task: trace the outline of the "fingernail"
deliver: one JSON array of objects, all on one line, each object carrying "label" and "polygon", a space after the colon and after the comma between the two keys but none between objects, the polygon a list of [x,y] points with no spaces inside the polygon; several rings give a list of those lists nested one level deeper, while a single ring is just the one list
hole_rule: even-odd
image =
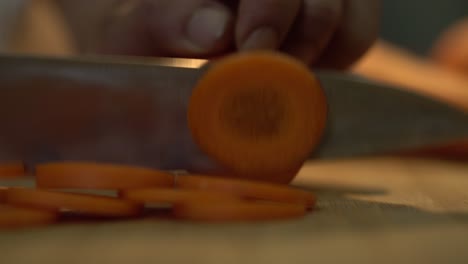
[{"label": "fingernail", "polygon": [[230,16],[228,12],[220,8],[212,7],[203,7],[195,11],[195,12],[190,19],[187,28],[187,36],[189,40],[196,46],[203,50],[210,50],[223,36],[227,27],[229,22]]},{"label": "fingernail", "polygon": [[241,46],[241,50],[245,50],[266,49],[274,49],[278,48],[279,42],[279,38],[277,32],[272,28],[268,27],[264,27],[258,29],[254,31],[249,35]]}]

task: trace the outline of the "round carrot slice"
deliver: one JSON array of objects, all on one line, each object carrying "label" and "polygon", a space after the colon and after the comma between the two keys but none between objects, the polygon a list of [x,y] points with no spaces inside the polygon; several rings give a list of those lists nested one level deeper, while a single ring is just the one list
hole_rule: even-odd
[{"label": "round carrot slice", "polygon": [[121,165],[101,164],[95,163],[73,162],[62,162],[58,163],[49,163],[36,166],[36,183],[39,188],[56,189],[127,189],[147,187],[156,187],[173,186],[174,180],[172,174],[161,171],[151,169]]},{"label": "round carrot slice", "polygon": [[320,142],[324,131],[327,114],[326,100],[319,81],[307,66],[288,56],[272,52],[258,51],[232,55],[213,63],[198,82],[191,96],[188,109],[188,124],[195,141],[203,151],[238,177],[284,183],[289,183],[295,176],[298,170]]},{"label": "round carrot slice", "polygon": [[231,194],[226,193],[192,190],[169,189],[155,188],[147,188],[149,189],[144,189],[124,190],[119,192],[119,197],[130,200],[143,203],[168,204],[172,205],[200,199],[204,199],[205,202],[210,200],[215,201],[229,200],[227,201],[239,200],[239,198]]},{"label": "round carrot slice", "polygon": [[305,207],[300,205],[267,203],[261,203],[241,201],[216,201],[208,202],[201,200],[193,200],[195,201],[177,204],[174,207],[173,212],[175,216],[181,219],[200,221],[218,222],[233,221],[250,221],[271,220],[296,218],[305,216],[306,212]]},{"label": "round carrot slice", "polygon": [[193,175],[179,176],[176,181],[176,186],[180,188],[206,190],[226,192],[245,198],[272,201],[276,202],[302,204],[310,208],[314,207],[316,203],[316,196],[309,192],[288,186],[270,183],[256,182],[243,180]]},{"label": "round carrot slice", "polygon": [[7,188],[5,187],[0,187],[0,204],[5,202],[6,200],[6,192]]},{"label": "round carrot slice", "polygon": [[53,212],[35,209],[27,208],[23,208],[5,205],[0,205],[0,228],[11,228],[30,227],[42,225],[50,224],[56,221],[58,216],[57,214]]},{"label": "round carrot slice", "polygon": [[11,162],[9,163],[0,163],[0,178],[5,178],[16,177],[25,176],[26,174],[25,164],[21,162]]},{"label": "round carrot slice", "polygon": [[118,217],[133,216],[137,215],[141,212],[142,206],[139,204],[128,201],[113,198],[94,195],[90,195],[70,193],[21,188],[11,188],[6,191],[6,199],[7,203],[15,205],[47,210],[56,211],[64,210],[77,212],[85,214],[101,216]]}]

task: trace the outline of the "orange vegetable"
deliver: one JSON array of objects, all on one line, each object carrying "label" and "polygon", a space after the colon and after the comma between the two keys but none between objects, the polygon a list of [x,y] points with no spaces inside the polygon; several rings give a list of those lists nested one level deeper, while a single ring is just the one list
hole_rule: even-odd
[{"label": "orange vegetable", "polygon": [[90,189],[127,189],[147,187],[164,187],[173,186],[174,180],[172,174],[156,170],[144,168],[122,165],[100,164],[94,163],[63,162],[59,163],[53,163],[38,165],[36,168],[36,183],[39,188],[57,189],[61,188],[65,189],[69,188]]},{"label": "orange vegetable", "polygon": [[441,100],[468,112],[468,77],[462,75],[456,72],[451,71],[428,60],[419,57],[403,49],[383,41],[379,41],[355,67],[353,71],[369,78],[388,83],[398,85],[401,89],[405,89]]},{"label": "orange vegetable", "polygon": [[108,197],[94,195],[90,195],[67,193],[21,188],[11,188],[6,191],[6,199],[7,203],[20,206],[54,211],[69,210],[75,212],[92,215],[100,216],[119,217],[134,216],[139,214],[142,208],[140,204]]},{"label": "orange vegetable", "polygon": [[261,203],[241,201],[215,201],[207,203],[201,199],[178,204],[174,206],[173,212],[175,216],[182,219],[198,221],[219,222],[246,221],[251,221],[272,220],[297,218],[305,216],[306,210],[304,206],[296,204]]},{"label": "orange vegetable", "polygon": [[0,228],[11,228],[30,227],[43,225],[50,224],[54,223],[57,219],[58,215],[53,212],[35,209],[27,208],[23,208],[5,205],[0,205]]},{"label": "orange vegetable", "polygon": [[316,197],[311,193],[306,191],[293,188],[288,186],[270,183],[256,182],[243,180],[191,175],[179,176],[176,181],[176,186],[185,189],[193,189],[211,191],[216,191],[230,193],[245,198],[259,200],[271,201],[285,203],[300,204],[309,208],[315,207],[316,201]]},{"label": "orange vegetable", "polygon": [[196,86],[191,96],[188,109],[188,123],[194,139],[203,151],[238,177],[281,183],[289,183],[306,160],[320,142],[324,131],[327,114],[326,99],[319,82],[306,65],[286,55],[264,51],[257,51],[232,55],[215,62],[209,67]]},{"label": "orange vegetable", "polygon": [[204,201],[208,201],[239,200],[237,197],[226,193],[205,191],[172,189],[152,188],[148,188],[146,189],[142,189],[124,190],[119,192],[119,197],[129,200],[142,203],[149,204],[168,204],[172,205],[191,201],[200,199],[204,199]]},{"label": "orange vegetable", "polygon": [[0,204],[4,203],[5,201],[6,203],[6,192],[7,188],[5,187],[1,187],[0,185]]},{"label": "orange vegetable", "polygon": [[26,175],[26,171],[24,163],[22,162],[15,161],[15,162],[4,163],[0,163],[0,178],[4,178],[19,177],[24,176]]},{"label": "orange vegetable", "polygon": [[468,76],[468,18],[465,18],[449,27],[439,38],[433,48],[432,57],[436,63],[445,67],[452,70],[459,72]]}]

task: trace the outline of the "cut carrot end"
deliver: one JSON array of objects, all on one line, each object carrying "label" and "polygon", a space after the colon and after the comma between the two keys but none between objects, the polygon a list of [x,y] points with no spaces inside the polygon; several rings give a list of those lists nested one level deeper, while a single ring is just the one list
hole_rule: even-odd
[{"label": "cut carrot end", "polygon": [[458,71],[468,76],[468,20],[466,18],[462,20],[457,22],[448,28],[439,38],[433,48],[432,54],[432,58],[439,64],[453,70]]},{"label": "cut carrot end", "polygon": [[224,192],[233,194],[243,198],[295,204],[301,204],[309,208],[313,208],[316,203],[316,196],[309,192],[284,185],[270,183],[256,182],[236,179],[232,179],[195,175],[179,176],[176,182],[176,186],[183,189],[189,189],[213,191]]},{"label": "cut carrot end", "polygon": [[60,163],[53,163],[38,165],[36,169],[36,183],[39,188],[56,189],[66,189],[70,188],[87,189],[127,189],[149,187],[166,187],[173,186],[174,179],[172,174],[161,171],[151,169],[121,165],[116,165],[78,162],[62,162]]},{"label": "cut carrot end", "polygon": [[63,210],[68,210],[80,213],[99,216],[112,217],[128,217],[138,215],[141,211],[142,208],[140,204],[108,197],[94,195],[90,195],[67,193],[21,188],[9,188],[6,192],[6,203],[31,208],[49,210],[55,212]]},{"label": "cut carrot end", "polygon": [[54,223],[57,220],[58,216],[57,214],[49,211],[40,210],[36,209],[24,208],[17,207],[5,205],[0,205],[0,229],[9,228],[22,228],[40,226]]},{"label": "cut carrot end", "polygon": [[216,222],[250,221],[276,220],[297,218],[305,216],[306,212],[305,207],[300,205],[275,204],[259,203],[242,201],[220,202],[207,203],[202,201],[192,201],[187,203],[178,204],[174,206],[174,214],[177,218],[181,219],[197,221]]},{"label": "cut carrot end", "polygon": [[231,171],[235,176],[273,182],[288,183],[295,177],[297,170],[319,144],[325,128],[327,109],[325,97],[318,80],[304,64],[286,55],[272,52],[259,51],[232,55],[216,62],[211,66],[197,84],[190,99],[188,111],[188,122],[194,139],[203,151]]},{"label": "cut carrot end", "polygon": [[22,162],[12,162],[8,163],[0,163],[0,178],[4,178],[19,177],[24,176],[26,175],[26,171],[25,164]]}]

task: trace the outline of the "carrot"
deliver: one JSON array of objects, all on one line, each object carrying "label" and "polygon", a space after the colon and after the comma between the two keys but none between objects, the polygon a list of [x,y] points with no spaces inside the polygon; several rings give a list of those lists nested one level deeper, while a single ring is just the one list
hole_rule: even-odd
[{"label": "carrot", "polygon": [[434,61],[438,64],[443,66],[449,69],[459,72],[468,76],[468,18],[466,18],[457,22],[448,28],[439,38],[434,45],[431,56]]},{"label": "carrot", "polygon": [[425,59],[418,57],[403,49],[383,41],[379,41],[359,63],[357,63],[353,70],[355,73],[363,75],[369,78],[400,86],[401,88],[429,96],[460,108],[468,113],[468,78],[458,73],[450,71]]},{"label": "carrot", "polygon": [[229,170],[231,174],[237,177],[283,183],[289,183],[314,149],[320,142],[325,128],[327,109],[325,97],[318,80],[304,64],[283,54],[263,51],[258,51],[231,55],[212,64],[198,82],[190,98],[188,110],[188,125],[195,141],[204,152]]},{"label": "carrot", "polygon": [[17,161],[13,161],[13,162],[0,163],[0,178],[5,178],[18,177],[25,176],[26,174],[25,164],[22,162]]},{"label": "carrot", "polygon": [[305,207],[300,205],[268,203],[261,203],[241,201],[213,201],[209,203],[206,202],[201,199],[178,204],[175,205],[173,210],[176,217],[180,219],[209,222],[222,222],[245,221],[252,221],[273,220],[299,218],[305,216],[306,212]]},{"label": "carrot", "polygon": [[8,204],[10,204],[37,209],[49,210],[53,212],[58,212],[62,210],[69,210],[80,213],[99,216],[119,217],[134,216],[139,214],[142,208],[140,204],[108,197],[94,195],[90,195],[58,192],[33,189],[19,188],[11,188],[6,191],[6,200]]},{"label": "carrot", "polygon": [[85,189],[126,189],[148,187],[164,187],[173,186],[174,179],[171,173],[151,169],[121,165],[75,162],[61,162],[57,163],[49,163],[36,166],[36,183],[39,188],[56,189],[70,189],[74,188]]},{"label": "carrot", "polygon": [[5,228],[17,228],[32,227],[50,224],[54,223],[57,219],[58,215],[53,212],[42,210],[27,208],[23,208],[6,205],[0,205],[0,229]]},{"label": "carrot", "polygon": [[245,198],[259,200],[271,201],[283,203],[301,204],[309,208],[313,208],[316,203],[316,197],[312,193],[302,190],[296,189],[292,187],[276,184],[233,179],[229,179],[216,177],[211,177],[196,175],[179,176],[176,182],[176,186],[183,189],[190,189],[210,191],[216,191],[230,193]]},{"label": "carrot", "polygon": [[129,200],[141,203],[150,204],[167,204],[172,205],[186,202],[200,199],[204,199],[204,201],[221,201],[225,200],[229,201],[234,200],[240,200],[236,196],[220,192],[208,191],[188,190],[156,188],[147,188],[145,189],[123,190],[119,192],[119,197]]},{"label": "carrot", "polygon": [[1,187],[0,185],[0,204],[4,203],[5,201],[6,203],[6,194],[7,188],[5,187]]}]

